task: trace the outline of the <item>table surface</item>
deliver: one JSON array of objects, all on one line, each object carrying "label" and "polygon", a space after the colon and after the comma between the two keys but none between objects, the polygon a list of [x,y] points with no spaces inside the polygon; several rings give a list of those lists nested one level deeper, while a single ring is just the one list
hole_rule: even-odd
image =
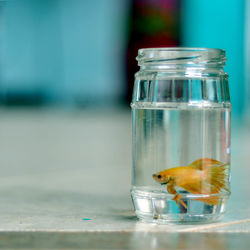
[{"label": "table surface", "polygon": [[233,125],[232,132],[232,195],[229,201],[224,219],[216,223],[197,225],[159,225],[143,223],[137,220],[134,214],[130,196],[131,164],[131,116],[129,110],[72,110],[64,111],[40,109],[28,110],[14,110],[0,109],[0,164],[1,168],[0,185],[0,247],[15,247],[18,243],[20,248],[27,248],[31,246],[38,249],[45,247],[60,246],[60,249],[79,247],[110,249],[123,248],[127,249],[141,247],[152,248],[169,246],[175,250],[184,245],[189,249],[194,249],[198,246],[208,247],[213,246],[225,247],[244,246],[250,237],[250,201],[248,191],[250,187],[250,171],[248,166],[250,157],[250,128],[246,126]]}]

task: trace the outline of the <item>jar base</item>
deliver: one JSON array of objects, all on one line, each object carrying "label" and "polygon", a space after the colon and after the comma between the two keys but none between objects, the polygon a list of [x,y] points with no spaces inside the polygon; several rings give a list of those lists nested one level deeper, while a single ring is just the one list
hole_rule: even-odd
[{"label": "jar base", "polygon": [[176,202],[172,200],[173,196],[159,191],[149,191],[134,189],[133,188],[131,192],[133,203],[135,208],[135,212],[138,218],[145,222],[148,222],[160,224],[167,224],[171,223],[182,224],[198,224],[209,223],[214,222],[220,220],[225,212],[225,207],[228,196],[220,196],[219,201],[217,205],[209,205],[203,202],[196,200],[197,198],[195,195],[183,194],[182,200],[186,204],[187,208],[186,208],[181,205],[177,206]]}]

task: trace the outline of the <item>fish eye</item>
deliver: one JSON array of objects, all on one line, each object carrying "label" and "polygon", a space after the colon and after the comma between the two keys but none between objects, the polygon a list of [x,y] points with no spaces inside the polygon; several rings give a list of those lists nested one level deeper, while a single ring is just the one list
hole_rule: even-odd
[{"label": "fish eye", "polygon": [[160,178],[163,176],[159,175],[157,177],[158,179],[162,179]]}]

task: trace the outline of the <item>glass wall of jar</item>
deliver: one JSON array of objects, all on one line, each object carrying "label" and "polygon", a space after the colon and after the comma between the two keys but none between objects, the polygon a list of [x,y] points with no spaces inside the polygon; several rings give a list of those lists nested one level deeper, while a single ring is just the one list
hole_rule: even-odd
[{"label": "glass wall of jar", "polygon": [[154,49],[140,49],[137,58],[140,70],[136,73],[132,103],[133,135],[133,156],[132,187],[131,192],[136,214],[141,220],[160,223],[175,222],[207,222],[217,220],[222,216],[225,211],[226,202],[230,194],[230,115],[231,107],[228,82],[228,76],[223,69],[226,60],[225,51],[218,49],[196,48],[156,48]]}]

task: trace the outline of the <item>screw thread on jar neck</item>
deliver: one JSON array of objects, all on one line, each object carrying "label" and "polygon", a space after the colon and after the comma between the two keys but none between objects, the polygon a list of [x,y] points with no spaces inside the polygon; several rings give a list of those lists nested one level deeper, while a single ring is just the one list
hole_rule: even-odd
[{"label": "screw thread on jar neck", "polygon": [[225,65],[226,58],[225,55],[225,51],[220,49],[202,48],[180,48],[154,48],[140,49],[138,52],[137,61],[142,70],[168,70],[166,71],[188,69],[186,68],[197,70],[211,70],[215,71],[222,70]]}]

